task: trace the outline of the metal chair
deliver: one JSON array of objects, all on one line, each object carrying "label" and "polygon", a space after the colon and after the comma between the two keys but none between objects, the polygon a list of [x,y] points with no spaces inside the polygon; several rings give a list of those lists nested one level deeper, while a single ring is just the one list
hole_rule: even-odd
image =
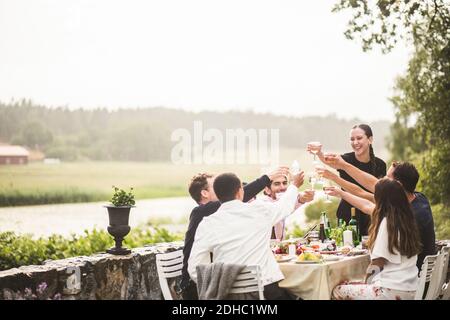
[{"label": "metal chair", "polygon": [[183,250],[178,250],[173,252],[158,254],[156,256],[156,263],[160,286],[165,300],[173,300],[173,296],[169,287],[167,279],[177,277],[182,274],[183,262]]},{"label": "metal chair", "polygon": [[237,277],[235,281],[231,287],[229,293],[232,294],[247,293],[254,292],[258,292],[259,296],[259,300],[264,300],[264,287],[262,283],[261,268],[257,265],[252,265],[250,266],[246,266]]}]

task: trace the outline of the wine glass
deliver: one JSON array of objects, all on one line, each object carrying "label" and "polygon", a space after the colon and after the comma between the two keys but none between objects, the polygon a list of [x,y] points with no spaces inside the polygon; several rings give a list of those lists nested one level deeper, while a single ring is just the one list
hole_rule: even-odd
[{"label": "wine glass", "polygon": [[329,199],[329,194],[325,191],[327,191],[327,187],[331,187],[332,185],[330,181],[328,182],[328,186],[324,186],[323,189],[323,190],[326,195],[326,201],[325,199],[324,203],[331,204],[332,202],[330,198]]},{"label": "wine glass", "polygon": [[316,155],[320,150],[322,146],[322,144],[321,143],[317,141],[313,141],[308,143],[309,150],[313,153],[314,158],[313,163],[317,163],[316,156]]},{"label": "wine glass", "polygon": [[298,161],[296,160],[295,159],[291,165],[290,170],[292,175],[296,175],[300,173],[300,165]]},{"label": "wine glass", "polygon": [[316,173],[315,172],[311,172],[308,174],[309,178],[309,182],[311,185],[311,189],[313,192],[315,188],[314,187],[317,180],[316,175]]},{"label": "wine glass", "polygon": [[[325,168],[325,166],[319,163],[315,166],[318,177],[317,182],[318,184],[323,185],[325,184],[325,181],[323,179],[323,174],[322,170],[324,170]],[[321,169],[321,170],[317,170],[317,169]]]}]

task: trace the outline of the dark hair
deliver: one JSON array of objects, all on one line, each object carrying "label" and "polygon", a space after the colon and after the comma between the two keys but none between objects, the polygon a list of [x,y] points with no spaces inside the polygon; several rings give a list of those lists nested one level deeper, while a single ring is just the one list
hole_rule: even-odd
[{"label": "dark hair", "polygon": [[394,169],[393,174],[394,179],[400,182],[405,190],[410,193],[414,192],[419,179],[419,174],[415,166],[408,162],[398,162],[394,161],[393,164]]},{"label": "dark hair", "polygon": [[[376,173],[376,164],[374,150],[372,144],[370,144],[369,148],[370,162],[371,168],[371,172],[374,176]],[[354,129],[358,128],[364,131],[364,132],[368,139],[369,138],[373,137],[373,133],[371,128],[369,125],[365,124],[360,124],[352,127],[352,129]]]},{"label": "dark hair", "polygon": [[368,247],[372,250],[377,237],[380,225],[383,219],[386,218],[388,234],[388,248],[390,253],[394,254],[394,250],[397,250],[400,254],[409,258],[421,252],[420,236],[414,215],[406,194],[402,186],[398,181],[384,178],[377,182],[375,186],[375,208],[371,218],[371,224],[369,228],[369,234]]},{"label": "dark hair", "polygon": [[190,183],[189,186],[189,192],[192,198],[198,203],[200,203],[202,197],[201,195],[201,191],[203,190],[207,190],[208,188],[208,183],[207,179],[212,178],[212,175],[207,173],[199,173],[192,178]]},{"label": "dark hair", "polygon": [[221,203],[234,200],[236,199],[236,194],[241,187],[241,182],[239,178],[233,173],[224,173],[219,175],[215,178],[213,186],[215,194]]}]

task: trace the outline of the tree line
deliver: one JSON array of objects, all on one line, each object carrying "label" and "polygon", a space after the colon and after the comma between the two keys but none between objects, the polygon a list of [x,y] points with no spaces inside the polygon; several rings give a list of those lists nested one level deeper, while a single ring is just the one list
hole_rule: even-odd
[{"label": "tree line", "polygon": [[[243,112],[231,111],[223,113],[206,111],[198,113],[160,107],[148,108],[111,110],[100,108],[91,110],[62,107],[52,108],[35,104],[29,100],[24,99],[7,103],[0,102],[0,140],[4,143],[23,145],[31,149],[43,151],[47,157],[58,158],[67,161],[90,160],[115,161],[169,161],[171,150],[177,141],[171,141],[171,133],[178,128],[184,128],[192,132],[194,121],[202,121],[203,129],[216,128],[223,132],[227,129],[279,129],[280,139],[280,147],[305,149],[306,143],[312,140],[321,141],[329,150],[350,150],[349,141],[349,130],[354,125],[362,122],[358,119],[344,120],[332,115],[324,117],[306,117],[302,118],[259,114],[249,111]],[[389,121],[377,121],[370,124],[375,132],[376,148],[383,149],[386,137],[389,133]]]}]

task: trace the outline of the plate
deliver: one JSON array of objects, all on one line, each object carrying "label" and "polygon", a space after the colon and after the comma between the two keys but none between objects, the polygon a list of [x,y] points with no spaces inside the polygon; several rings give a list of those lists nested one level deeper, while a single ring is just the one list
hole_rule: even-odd
[{"label": "plate", "polygon": [[300,264],[316,264],[321,263],[320,259],[319,261],[300,261],[296,260],[295,263]]},{"label": "plate", "polygon": [[281,256],[275,256],[275,260],[278,262],[285,262],[289,261],[293,259],[293,257],[285,255]]},{"label": "plate", "polygon": [[323,258],[323,260],[327,262],[330,261],[338,261],[342,259],[342,257],[335,255],[324,255]]},{"label": "plate", "polygon": [[320,251],[320,254],[328,255],[332,254],[336,254],[339,252],[337,251]]},{"label": "plate", "polygon": [[364,249],[353,249],[346,255],[351,256],[362,255],[367,253],[368,251]]}]

